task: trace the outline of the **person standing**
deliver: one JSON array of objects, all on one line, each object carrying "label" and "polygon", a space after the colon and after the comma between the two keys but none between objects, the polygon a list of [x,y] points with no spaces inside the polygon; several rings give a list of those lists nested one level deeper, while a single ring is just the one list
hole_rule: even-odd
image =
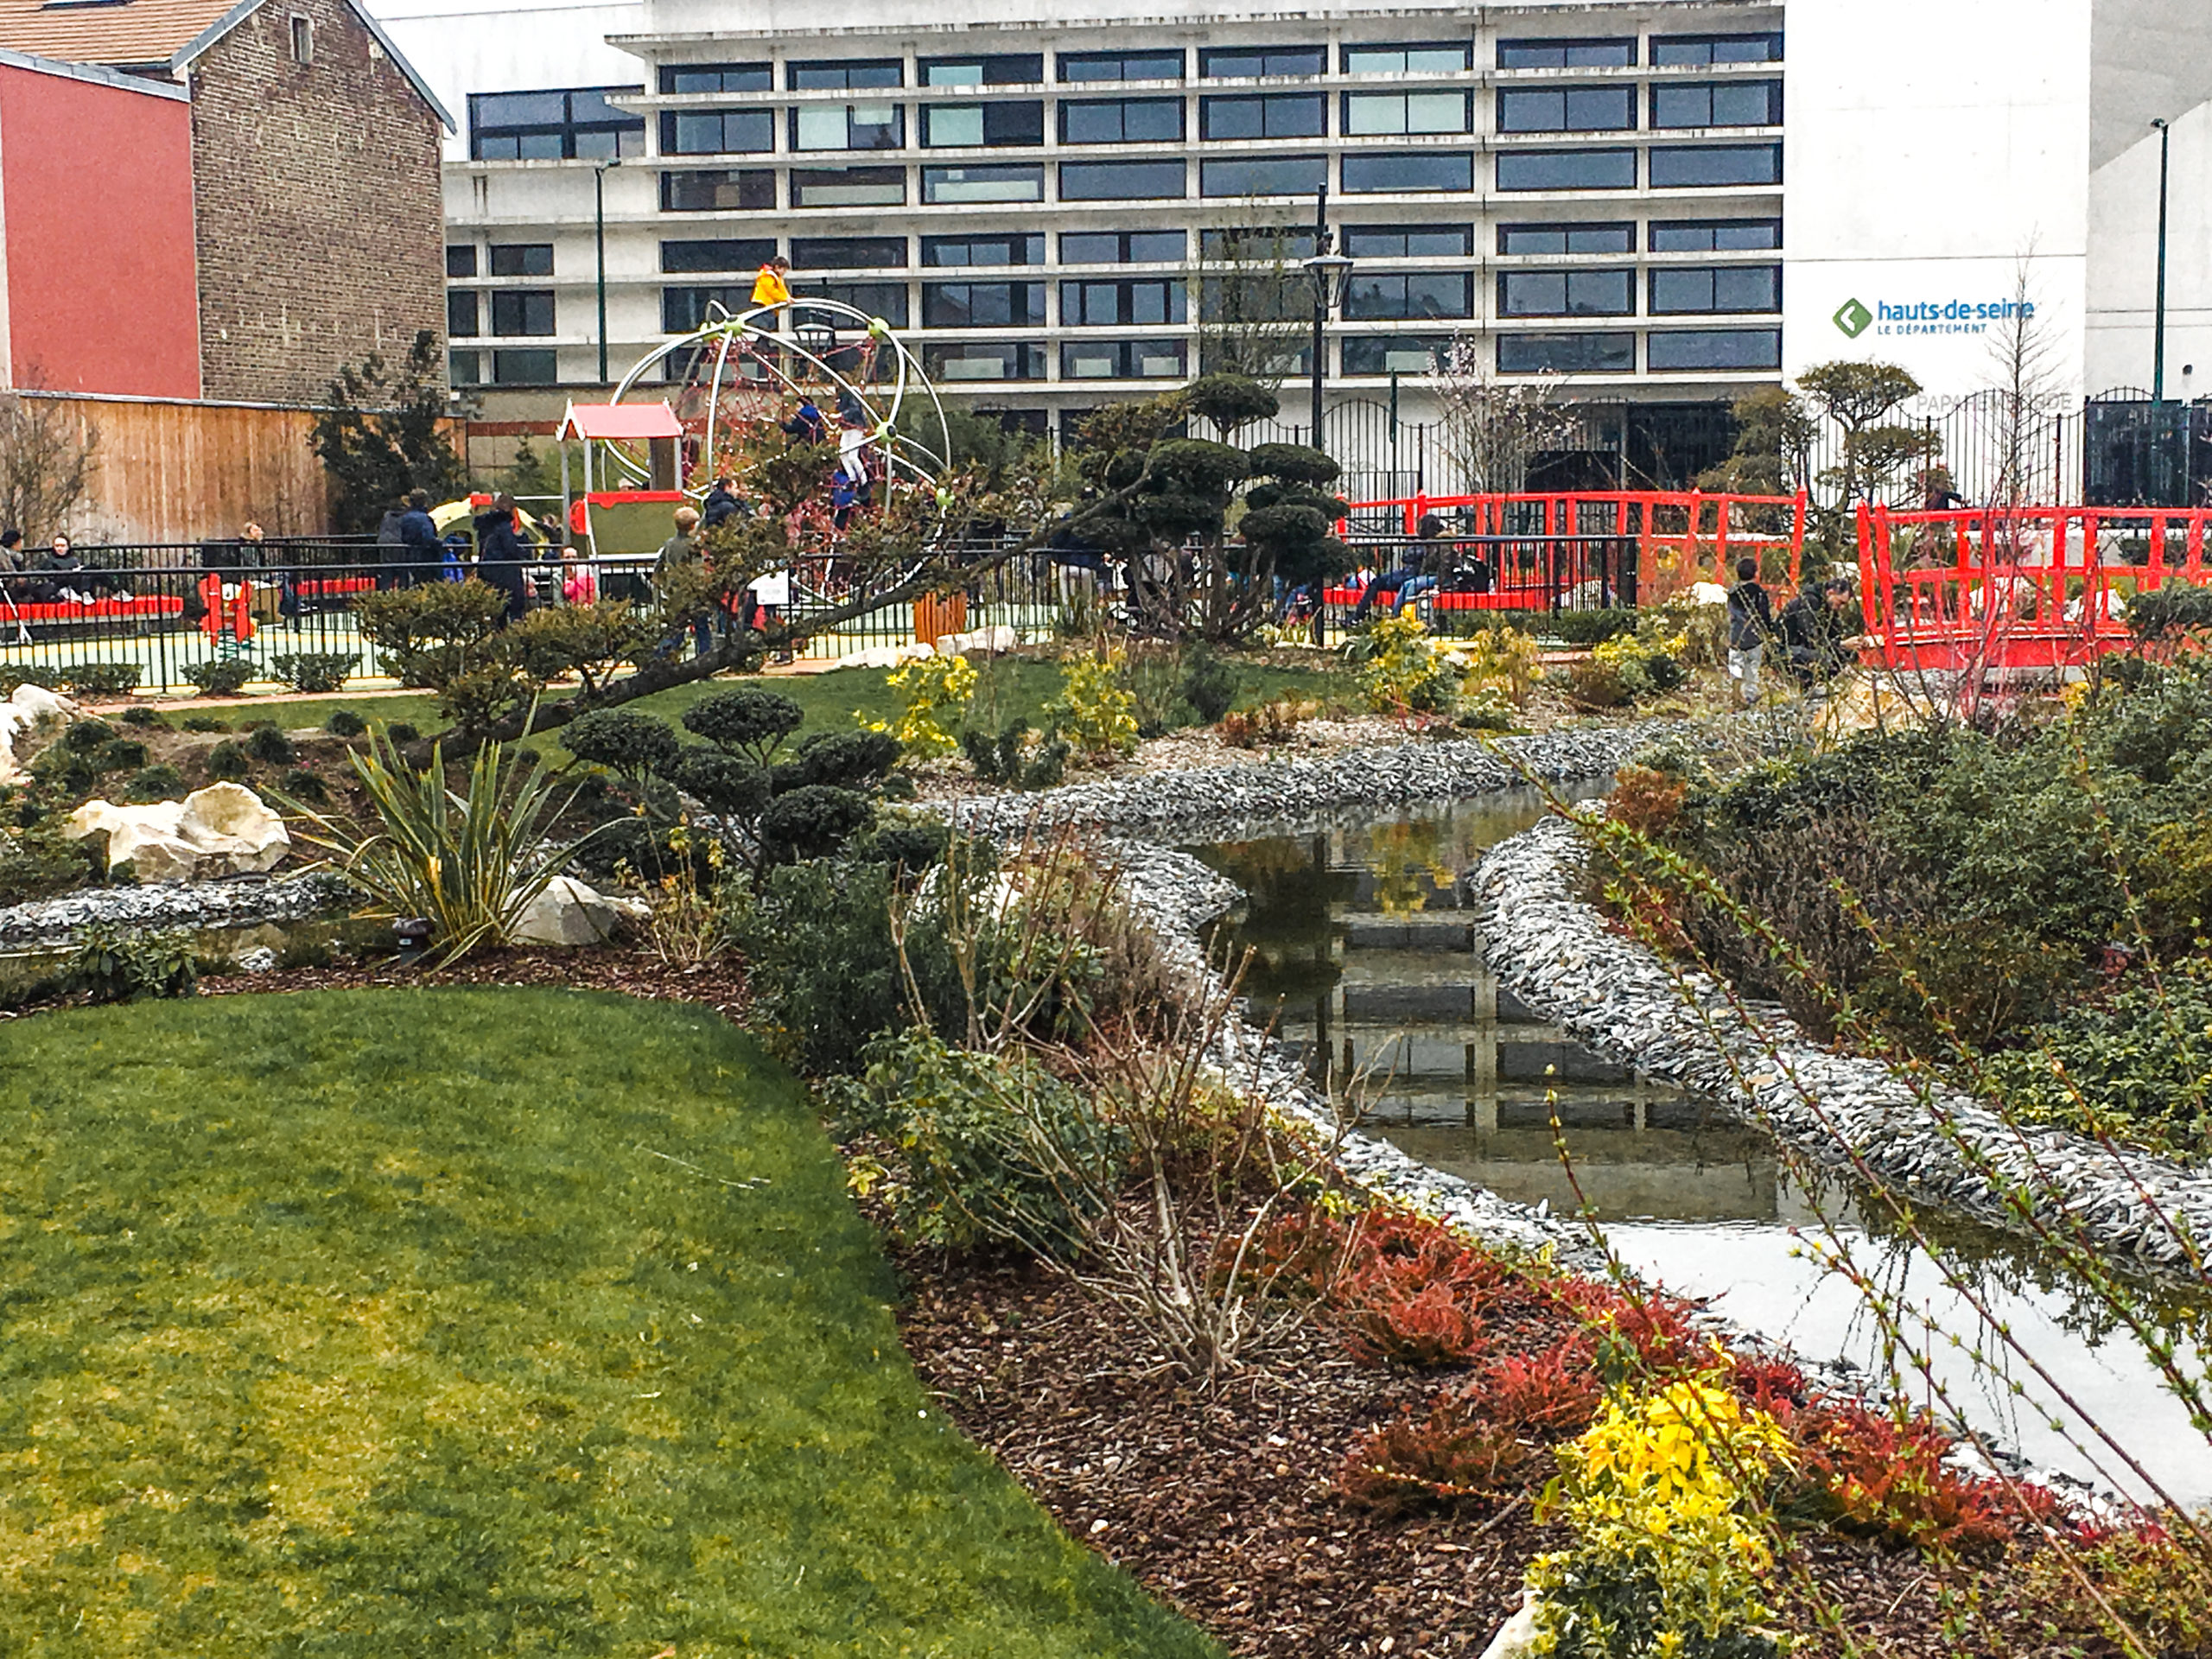
[{"label": "person standing", "polygon": [[[654,570],[654,584],[664,607],[673,601],[704,606],[705,595],[697,593],[678,591],[694,586],[691,579],[704,572],[704,560],[694,534],[700,522],[699,513],[687,505],[677,509],[673,517],[674,534],[658,549]],[[689,624],[696,654],[703,657],[713,649],[712,626],[706,613],[702,608],[690,615]],[[672,654],[680,646],[681,626],[670,636],[667,647]]]},{"label": "person standing", "polygon": [[751,305],[755,308],[784,308],[790,304],[792,297],[786,278],[791,268],[789,259],[777,254],[760,266],[751,296]]},{"label": "person standing", "polygon": [[1728,631],[1728,672],[1743,706],[1755,705],[1760,696],[1759,675],[1764,645],[1774,631],[1774,620],[1770,597],[1758,581],[1757,560],[1747,556],[1737,561],[1738,582],[1728,591],[1726,607]]},{"label": "person standing", "polygon": [[409,501],[403,496],[381,518],[376,537],[377,584],[379,589],[388,589],[399,585],[401,563],[404,556],[404,540],[399,524],[408,510]]},{"label": "person standing", "polygon": [[418,488],[410,493],[397,526],[401,546],[401,574],[396,585],[404,587],[435,578],[442,562],[442,543],[430,512],[429,493]]},{"label": "person standing", "polygon": [[519,620],[527,610],[526,554],[516,525],[516,505],[512,496],[503,492],[494,496],[487,511],[475,518],[478,555],[476,574],[480,580],[506,594],[505,623]]},{"label": "person standing", "polygon": [[724,474],[716,477],[702,501],[704,529],[711,531],[730,519],[745,515],[745,505],[734,492],[731,477]]}]

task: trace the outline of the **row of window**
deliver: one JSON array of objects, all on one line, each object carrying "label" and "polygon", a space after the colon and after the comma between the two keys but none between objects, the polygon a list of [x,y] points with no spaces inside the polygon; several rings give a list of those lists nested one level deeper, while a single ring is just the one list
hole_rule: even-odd
[{"label": "row of window", "polygon": [[[1344,44],[1338,49],[1338,72],[1346,75],[1467,73],[1475,67],[1471,41]],[[1064,84],[1185,79],[1189,63],[1181,48],[1063,52],[1056,56],[1056,79]],[[1209,79],[1325,75],[1329,54],[1325,44],[1301,44],[1199,48],[1197,78]],[[1506,39],[1497,43],[1496,65],[1501,69],[1636,67],[1639,43],[1633,36],[1600,39]],[[917,59],[914,85],[925,87],[1041,85],[1045,79],[1043,54],[994,54]],[[1653,35],[1649,60],[1656,67],[1781,61],[1782,35],[1771,31],[1727,35]],[[787,91],[868,90],[906,86],[906,65],[902,59],[792,60],[783,67]],[[663,95],[773,91],[773,67],[766,61],[662,66],[658,84]]]},{"label": "row of window", "polygon": [[[1637,334],[1620,331],[1605,333],[1523,333],[1497,335],[1495,364],[1502,374],[1631,374],[1637,369]],[[1780,330],[1772,328],[1652,331],[1643,336],[1644,365],[1650,372],[1725,372],[1770,373],[1780,366]],[[1073,340],[1060,344],[1059,378],[1064,381],[1184,378],[1188,371],[1188,342],[1181,339]],[[925,369],[945,384],[1041,381],[1046,378],[1047,348],[1042,342],[935,342],[923,346]],[[1346,377],[1432,374],[1450,346],[1449,340],[1416,336],[1351,336],[1341,341],[1341,373]],[[453,385],[550,385],[558,382],[558,353],[549,348],[505,348],[489,351],[462,349],[449,353],[449,375]]]},{"label": "row of window", "polygon": [[[1633,148],[1592,148],[1569,150],[1514,150],[1496,155],[1496,189],[1503,193],[1635,189],[1639,179],[1638,151]],[[1650,189],[1747,188],[1782,182],[1782,146],[1775,144],[1652,146],[1643,170]],[[1475,155],[1471,151],[1416,149],[1344,155],[1340,161],[1338,187],[1343,194],[1471,193],[1475,188]],[[1065,202],[1187,199],[1189,168],[1181,158],[1133,158],[1107,162],[1058,163],[1058,200]],[[1314,195],[1329,179],[1330,160],[1324,155],[1271,156],[1200,160],[1198,194],[1209,199]],[[1045,200],[1046,169],[1042,164],[983,163],[919,168],[920,201],[926,205],[1028,204]],[[789,168],[788,206],[792,209],[900,207],[908,201],[909,180],[905,166]],[[778,207],[775,171],[739,168],[667,171],[661,175],[660,206],[664,212],[772,212]]]},{"label": "row of window", "polygon": [[[1635,130],[1636,90],[1627,86],[1503,89],[1497,93],[1497,130],[1508,134]],[[1688,84],[1649,88],[1649,127],[1653,130],[1777,125],[1782,120],[1782,83],[1778,79]],[[1326,93],[1302,92],[1205,97],[1198,100],[1200,136],[1211,143],[1326,137],[1330,100]],[[1339,94],[1339,137],[1465,135],[1474,130],[1472,93],[1454,90]],[[1057,106],[1058,140],[1065,146],[1184,142],[1187,106],[1181,97],[1061,100]],[[1033,148],[1045,143],[1045,106],[1041,99],[987,104],[925,105],[919,111],[919,140],[925,149]],[[900,149],[906,144],[906,111],[896,103],[804,106],[785,111],[785,148],[791,152]],[[768,154],[776,149],[777,111],[766,109],[662,112],[659,145],[664,155]]]}]

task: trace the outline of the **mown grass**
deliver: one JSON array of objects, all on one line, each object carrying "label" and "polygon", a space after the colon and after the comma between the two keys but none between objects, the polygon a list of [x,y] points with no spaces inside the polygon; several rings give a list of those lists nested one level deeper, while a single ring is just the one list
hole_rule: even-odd
[{"label": "mown grass", "polygon": [[554,990],[366,990],[147,1005],[47,1015],[0,1030],[0,1654],[406,1656],[510,1655],[1211,1655],[1218,1649],[1062,1534],[1001,1471],[946,1424],[915,1381],[889,1313],[893,1279],[843,1191],[841,1165],[797,1086],[741,1035],[699,1010]]}]

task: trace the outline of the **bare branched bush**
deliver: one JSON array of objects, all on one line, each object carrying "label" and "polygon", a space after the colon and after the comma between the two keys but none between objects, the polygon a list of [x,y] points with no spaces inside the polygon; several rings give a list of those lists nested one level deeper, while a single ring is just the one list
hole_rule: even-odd
[{"label": "bare branched bush", "polygon": [[54,401],[12,393],[0,394],[0,523],[21,530],[31,546],[64,531],[69,514],[83,498],[97,466],[98,429]]}]

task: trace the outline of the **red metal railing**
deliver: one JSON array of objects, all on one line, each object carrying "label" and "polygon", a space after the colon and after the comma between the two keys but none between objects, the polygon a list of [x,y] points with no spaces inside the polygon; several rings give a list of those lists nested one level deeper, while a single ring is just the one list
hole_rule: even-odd
[{"label": "red metal railing", "polygon": [[2126,599],[2176,580],[2203,584],[2206,529],[2212,510],[2066,506],[1910,512],[1862,504],[1858,512],[1860,591],[1872,657],[1889,667],[1948,671],[1975,668],[2046,669],[2080,664],[2129,640],[2121,615]]},{"label": "red metal railing", "polygon": [[1432,512],[1448,516],[1454,536],[1527,537],[1532,543],[1554,537],[1610,537],[1635,546],[1638,565],[1634,589],[1642,603],[1660,603],[1700,582],[1733,584],[1735,561],[1748,555],[1758,560],[1762,580],[1785,594],[1798,586],[1808,501],[1803,492],[1787,497],[1705,493],[1694,490],[1420,495],[1351,504],[1352,516],[1396,518],[1391,533],[1414,536],[1422,518]]}]

